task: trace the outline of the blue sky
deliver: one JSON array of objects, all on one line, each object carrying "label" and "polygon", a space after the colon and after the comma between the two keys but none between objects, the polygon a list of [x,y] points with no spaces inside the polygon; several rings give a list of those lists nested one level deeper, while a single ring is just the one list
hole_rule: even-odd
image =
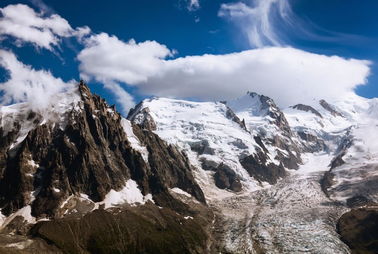
[{"label": "blue sky", "polygon": [[[145,97],[154,95],[204,100],[213,100],[228,96],[228,90],[224,86],[237,86],[242,80],[243,71],[234,71],[235,79],[231,76],[225,76],[226,83],[208,84],[215,77],[223,76],[218,71],[204,70],[202,64],[215,64],[204,55],[227,56],[213,61],[229,61],[238,65],[238,59],[229,59],[231,53],[247,52],[252,49],[260,48],[265,51],[262,57],[268,58],[266,48],[272,46],[280,48],[292,47],[301,51],[295,53],[300,61],[308,61],[308,65],[320,55],[332,56],[336,55],[341,57],[340,68],[344,67],[349,58],[368,60],[372,62],[367,84],[356,88],[357,94],[370,98],[378,96],[378,61],[377,48],[378,2],[374,0],[288,0],[281,6],[274,0],[269,9],[260,8],[261,13],[268,15],[268,24],[271,30],[264,30],[263,17],[254,11],[261,0],[236,1],[200,0],[190,7],[190,0],[141,0],[135,1],[113,0],[106,1],[88,0],[44,0],[19,1],[11,0],[1,0],[0,8],[18,4],[24,4],[32,8],[39,17],[48,18],[55,14],[66,20],[73,29],[86,26],[92,31],[85,38],[103,33],[107,33],[106,43],[111,43],[111,36],[115,36],[114,44],[102,44],[108,50],[114,49],[116,53],[134,49],[123,48],[123,43],[127,45],[130,39],[135,39],[137,53],[148,51],[153,48],[152,56],[147,56],[146,60],[135,66],[132,64],[138,56],[126,52],[124,57],[130,64],[125,64],[112,76],[97,70],[107,66],[97,65],[93,66],[90,61],[109,63],[113,59],[104,59],[91,50],[86,56],[78,57],[82,51],[100,43],[97,36],[90,39],[77,39],[77,35],[57,36],[60,41],[49,49],[27,40],[0,30],[0,48],[14,53],[19,61],[36,70],[50,70],[53,77],[62,78],[65,83],[72,79],[79,80],[81,76],[86,77],[91,89],[105,97],[111,104],[115,103],[126,112],[130,104],[121,105],[125,100],[114,87],[121,87],[132,97],[135,104]],[[245,89],[268,93],[274,90],[278,83],[267,78],[256,79],[252,76],[246,76],[250,82],[250,86],[241,86],[235,95],[240,93]],[[319,83],[335,82],[346,83],[341,89],[354,89],[365,72],[360,63],[357,67],[362,69],[350,77],[343,77],[342,70],[338,72],[338,79],[319,79]],[[197,90],[209,88],[204,94],[211,94],[211,89],[217,90],[217,95],[213,97],[189,90],[190,86]],[[239,56],[247,63],[243,70],[254,69],[262,64],[248,65],[252,60],[245,60],[247,56]],[[290,58],[291,53],[283,48],[278,55],[273,51],[268,51],[283,58]],[[179,68],[191,68],[193,64],[192,74],[179,75]],[[10,78],[3,65],[1,83]],[[333,60],[326,58],[323,66],[334,65]],[[154,41],[159,45],[138,45],[146,41]],[[324,68],[317,70],[318,76],[331,75],[324,72]],[[275,64],[267,69],[273,75],[277,68]],[[198,59],[188,60],[184,56],[198,56]],[[167,68],[165,61],[179,59],[183,61],[170,61]],[[280,13],[280,7],[287,8],[285,13]],[[134,76],[121,76],[129,71]],[[306,86],[306,78],[298,80]],[[348,84],[348,79],[355,80],[353,84]],[[305,92],[310,95],[315,87]],[[184,87],[173,88],[175,83]],[[315,54],[304,56],[302,52]],[[347,66],[345,76],[350,75]],[[316,73],[311,73],[310,77],[316,77]],[[197,86],[190,82],[197,82],[201,84]],[[292,82],[293,78],[289,77],[287,82]],[[118,67],[118,62],[115,62],[111,64]],[[277,95],[268,94],[276,99]],[[272,83],[260,85],[266,81]],[[170,52],[165,52],[163,46]],[[118,44],[120,48],[113,48]],[[173,83],[169,86],[164,84]]]}]

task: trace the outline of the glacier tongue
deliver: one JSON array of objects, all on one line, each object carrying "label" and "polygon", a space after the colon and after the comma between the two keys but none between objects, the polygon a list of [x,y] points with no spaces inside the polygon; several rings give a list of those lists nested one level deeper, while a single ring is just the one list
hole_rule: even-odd
[{"label": "glacier tongue", "polygon": [[305,154],[306,164],[275,185],[253,192],[227,198],[212,203],[220,212],[217,223],[216,230],[222,237],[223,249],[231,253],[349,253],[346,245],[339,239],[335,229],[336,221],[346,210],[344,206],[339,206],[327,197],[321,189],[319,182],[328,165],[331,156],[324,154],[313,155]]}]

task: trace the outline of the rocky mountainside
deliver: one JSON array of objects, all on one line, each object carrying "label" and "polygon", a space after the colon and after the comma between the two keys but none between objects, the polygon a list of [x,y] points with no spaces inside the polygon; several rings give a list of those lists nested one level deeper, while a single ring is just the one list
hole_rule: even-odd
[{"label": "rocky mountainside", "polygon": [[55,95],[48,108],[33,111],[28,102],[0,107],[0,206],[1,210],[0,253],[376,253],[375,225],[378,197],[378,147],[376,143],[378,124],[378,104],[376,100],[365,99],[352,95],[340,101],[317,100],[282,109],[269,97],[250,92],[235,100],[219,102],[198,102],[161,98],[146,99],[133,108],[126,119],[99,97],[91,93],[82,81],[75,90]]},{"label": "rocky mountainside", "polygon": [[[7,233],[12,232],[25,232],[54,243],[62,251],[72,253],[92,252],[99,250],[106,251],[106,246],[111,245],[122,253],[130,248],[137,249],[143,237],[153,238],[150,244],[145,246],[147,252],[161,246],[163,249],[175,244],[174,235],[183,234],[179,248],[189,253],[196,253],[207,248],[206,222],[211,214],[206,207],[206,202],[202,191],[194,179],[188,158],[174,146],[167,144],[151,131],[143,129],[123,118],[101,98],[91,94],[85,84],[81,83],[76,91],[60,95],[66,99],[57,102],[65,106],[42,112],[30,111],[25,103],[2,108],[0,133],[2,134],[1,145],[0,204],[2,216],[2,231]],[[95,233],[104,234],[117,225],[126,224],[131,220],[135,224],[123,227],[105,239]],[[138,204],[147,206],[146,211],[138,212],[137,208],[118,208],[125,204],[133,206]],[[125,236],[123,245],[115,245],[120,234],[125,234],[131,230],[136,234]],[[84,243],[72,242],[75,235],[89,235]],[[28,246],[28,240],[20,243],[11,243],[5,246],[17,246],[22,250]],[[64,230],[64,225],[78,228],[69,234]],[[94,247],[88,242],[102,238]],[[187,227],[180,224],[187,220],[193,221]],[[108,218],[110,224],[100,222],[102,217]],[[134,212],[133,216],[121,215],[127,211]],[[196,215],[201,218],[201,224],[197,224]],[[152,233],[143,236],[144,229]],[[158,231],[163,231],[162,236],[156,235]],[[86,227],[80,226],[83,222]]]}]

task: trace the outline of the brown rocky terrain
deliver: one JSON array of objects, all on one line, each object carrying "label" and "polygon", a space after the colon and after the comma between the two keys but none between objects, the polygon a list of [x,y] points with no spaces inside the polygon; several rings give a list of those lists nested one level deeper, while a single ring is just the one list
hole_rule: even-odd
[{"label": "brown rocky terrain", "polygon": [[354,209],[342,215],[338,222],[338,231],[341,236],[341,240],[343,240],[350,248],[353,254],[374,254],[378,253],[378,208],[360,208],[358,209]]}]

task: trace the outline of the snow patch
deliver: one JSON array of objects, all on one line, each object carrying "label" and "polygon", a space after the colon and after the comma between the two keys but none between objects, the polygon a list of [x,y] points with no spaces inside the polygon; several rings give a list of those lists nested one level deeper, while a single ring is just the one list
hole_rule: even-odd
[{"label": "snow patch", "polygon": [[124,203],[132,204],[141,203],[139,204],[144,204],[149,200],[153,202],[151,193],[145,196],[143,196],[143,195],[138,187],[137,183],[133,180],[129,179],[126,183],[125,187],[119,191],[116,191],[112,189],[105,197],[105,199],[101,202],[98,203],[100,204],[104,204],[106,209],[107,208]]},{"label": "snow patch", "polygon": [[170,189],[172,190],[172,191],[178,194],[183,195],[190,198],[192,197],[191,194],[188,193],[179,188],[175,187]]},{"label": "snow patch", "polygon": [[34,168],[38,168],[39,166],[40,165],[33,160],[29,160],[28,163],[28,165],[32,166]]},{"label": "snow patch", "polygon": [[136,136],[133,131],[131,122],[129,120],[122,118],[121,120],[121,124],[128,139],[131,144],[132,148],[133,148],[139,152],[140,152],[145,162],[148,163],[148,155],[149,155],[146,147],[142,146],[139,140]]},{"label": "snow patch", "polygon": [[6,219],[2,218],[4,220],[1,226],[1,228],[3,228],[15,218],[18,216],[22,216],[28,223],[35,223],[36,221],[35,216],[34,218],[31,214],[31,206],[29,205],[26,206],[20,209],[16,212],[7,217]]}]

